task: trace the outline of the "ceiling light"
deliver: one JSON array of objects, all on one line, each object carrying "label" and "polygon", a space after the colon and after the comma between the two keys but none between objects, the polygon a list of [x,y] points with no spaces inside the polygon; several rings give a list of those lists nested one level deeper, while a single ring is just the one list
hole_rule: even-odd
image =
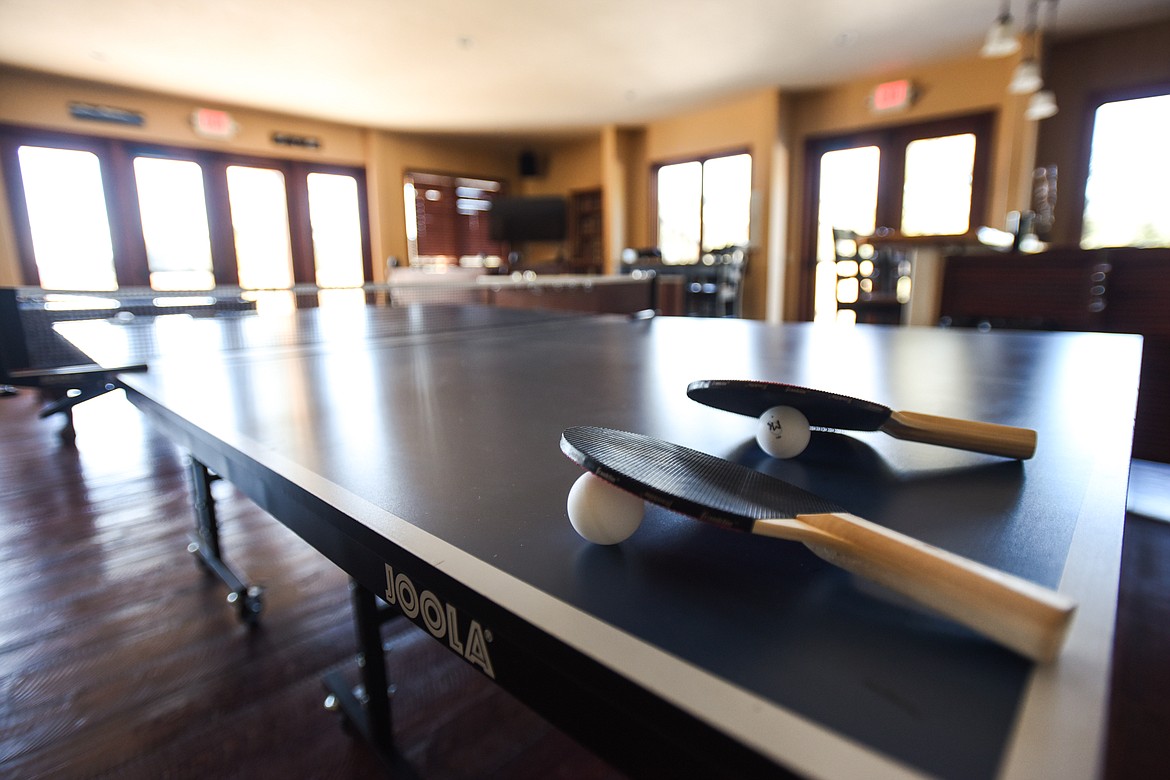
[{"label": "ceiling light", "polygon": [[1056,114],[1058,111],[1054,93],[1050,90],[1041,90],[1034,93],[1031,97],[1025,110],[1025,117],[1030,120],[1040,120],[1048,118]]},{"label": "ceiling light", "polygon": [[1028,58],[1021,61],[1015,69],[1008,87],[1008,91],[1013,94],[1028,94],[1033,93],[1040,89],[1043,85],[1039,63],[1034,59]]},{"label": "ceiling light", "polygon": [[1001,12],[990,29],[980,55],[986,58],[998,58],[1007,56],[1016,52],[1020,49],[1020,43],[1017,37],[1014,22],[1010,13],[1010,0],[1005,0]]}]

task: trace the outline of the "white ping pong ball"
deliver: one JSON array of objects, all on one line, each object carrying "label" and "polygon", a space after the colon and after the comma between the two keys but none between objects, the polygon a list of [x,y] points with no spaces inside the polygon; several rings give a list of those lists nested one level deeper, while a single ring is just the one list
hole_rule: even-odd
[{"label": "white ping pong ball", "polygon": [[759,419],[756,434],[757,443],[765,452],[773,457],[784,459],[795,457],[805,450],[811,438],[809,423],[804,414],[797,409],[785,406],[777,406],[766,411]]},{"label": "white ping pong ball", "polygon": [[587,471],[577,479],[568,494],[567,507],[570,522],[578,534],[586,540],[596,544],[609,545],[620,543],[630,537],[640,525],[644,515],[644,503],[642,499],[611,484]]}]

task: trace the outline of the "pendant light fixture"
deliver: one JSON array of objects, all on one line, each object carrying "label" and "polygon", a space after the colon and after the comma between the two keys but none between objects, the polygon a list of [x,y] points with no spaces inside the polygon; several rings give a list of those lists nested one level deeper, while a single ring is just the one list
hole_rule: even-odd
[{"label": "pendant light fixture", "polygon": [[1010,0],[1004,0],[1001,11],[988,32],[981,54],[984,58],[999,58],[1008,56],[1018,51],[1020,46],[1013,19],[1010,12]]},{"label": "pendant light fixture", "polygon": [[[1025,110],[1025,118],[1032,120],[1044,119],[1058,113],[1054,92],[1044,88],[1042,70],[1042,36],[1039,7],[1042,0],[1031,0],[1028,7],[1024,37],[1027,41],[1028,49],[1027,53],[1014,70],[1008,88],[1009,93],[1020,95],[1032,95]],[[1050,28],[1055,14],[1056,0],[1048,0],[1049,6],[1047,23]]]},{"label": "pendant light fixture", "polygon": [[1038,30],[1039,0],[1030,0],[1026,14],[1026,21],[1024,33],[1024,38],[1027,44],[1026,54],[1014,70],[1007,90],[1013,94],[1030,94],[1037,91],[1043,86],[1040,65],[1038,59],[1039,49]]},{"label": "pendant light fixture", "polygon": [[1054,93],[1050,90],[1042,89],[1032,94],[1024,113],[1025,118],[1032,120],[1040,120],[1048,118],[1056,114],[1058,110]]}]

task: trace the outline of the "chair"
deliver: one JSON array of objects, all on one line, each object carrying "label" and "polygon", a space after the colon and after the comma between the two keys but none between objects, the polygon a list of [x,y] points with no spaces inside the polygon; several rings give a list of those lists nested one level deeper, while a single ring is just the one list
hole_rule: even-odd
[{"label": "chair", "polygon": [[749,251],[744,247],[732,245],[713,253],[720,272],[716,294],[717,301],[716,305],[717,315],[725,317],[740,317],[742,313],[743,282]]},{"label": "chair", "polygon": [[898,294],[899,278],[909,274],[908,268],[901,268],[905,261],[894,257],[891,249],[876,250],[853,231],[832,228],[837,273],[836,296],[838,310],[854,310],[857,322],[875,324],[901,324],[903,303]]},{"label": "chair", "polygon": [[[140,364],[104,368],[92,363],[60,363],[60,356],[30,354],[28,334],[22,317],[18,292],[15,288],[0,288],[0,388],[5,388],[9,396],[19,387],[36,388],[47,402],[40,412],[39,417],[46,418],[55,414],[64,414],[67,422],[61,432],[62,438],[71,439],[75,436],[72,412],[74,406],[118,388],[116,373],[146,370],[146,365]],[[69,354],[62,339],[51,333],[50,337],[61,343],[61,355]],[[52,325],[47,319],[42,325],[47,331]],[[75,352],[70,357],[84,358]]]}]

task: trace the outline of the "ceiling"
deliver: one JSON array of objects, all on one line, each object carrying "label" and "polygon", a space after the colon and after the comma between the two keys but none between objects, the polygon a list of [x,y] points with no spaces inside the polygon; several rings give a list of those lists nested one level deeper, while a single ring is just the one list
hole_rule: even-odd
[{"label": "ceiling", "polygon": [[[554,133],[641,122],[703,104],[722,95],[765,87],[800,90],[867,76],[891,77],[915,63],[974,54],[1001,6],[999,0],[439,0],[0,0],[0,63],[109,83],[190,96],[209,103],[250,106],[371,127],[438,132]],[[1059,0],[1053,36],[1065,37],[1167,17],[1166,0]],[[1013,14],[1022,25],[1026,0],[1013,0]]]}]

